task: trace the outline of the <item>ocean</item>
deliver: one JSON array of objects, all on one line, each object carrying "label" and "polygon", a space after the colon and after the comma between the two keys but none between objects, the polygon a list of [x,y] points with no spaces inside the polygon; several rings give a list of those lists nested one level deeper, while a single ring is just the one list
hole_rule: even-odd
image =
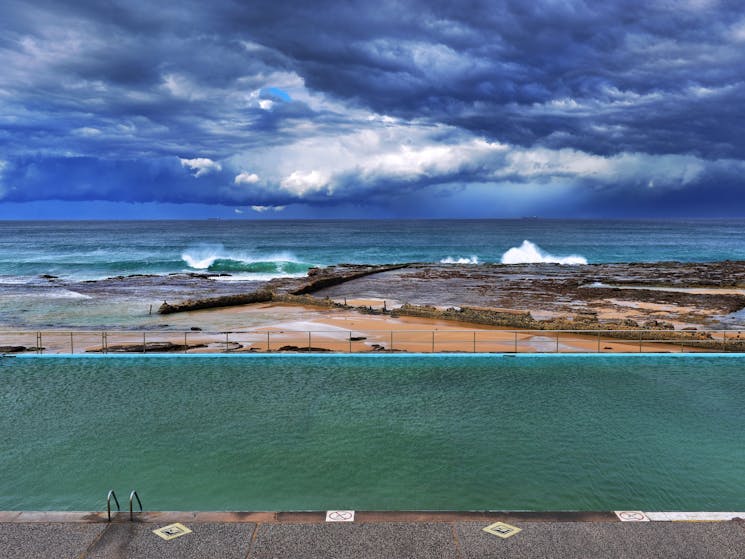
[{"label": "ocean", "polygon": [[637,221],[521,219],[517,220],[335,221],[178,221],[0,222],[0,286],[28,283],[45,274],[75,281],[100,279],[118,275],[193,272],[229,273],[233,278],[262,280],[285,275],[304,275],[309,267],[348,263],[450,262],[459,263],[516,263],[530,261],[553,261],[569,264],[624,262],[745,260],[745,220]]},{"label": "ocean", "polygon": [[[438,262],[460,264],[547,262],[574,265],[591,263],[676,261],[693,262],[745,260],[745,220],[633,221],[520,219],[516,220],[457,220],[387,221],[341,220],[287,221],[94,221],[0,222],[0,327],[27,328],[163,328],[150,317],[151,306],[157,307],[163,300],[205,296],[204,288],[182,283],[168,274],[201,273],[224,274],[211,284],[214,295],[251,290],[250,284],[278,277],[304,276],[309,268],[344,263],[367,263]],[[136,278],[116,283],[99,282],[106,278],[137,275],[156,276],[156,280]]]}]

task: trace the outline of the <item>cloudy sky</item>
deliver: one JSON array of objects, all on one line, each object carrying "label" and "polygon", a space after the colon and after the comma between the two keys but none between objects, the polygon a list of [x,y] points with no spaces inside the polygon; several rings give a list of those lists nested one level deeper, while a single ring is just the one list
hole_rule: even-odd
[{"label": "cloudy sky", "polygon": [[742,0],[628,0],[585,2],[567,0],[314,2],[216,0],[171,2],[169,7],[143,0],[3,1],[0,7],[0,217],[235,217],[240,219],[314,217],[592,217],[745,216],[745,5]]}]

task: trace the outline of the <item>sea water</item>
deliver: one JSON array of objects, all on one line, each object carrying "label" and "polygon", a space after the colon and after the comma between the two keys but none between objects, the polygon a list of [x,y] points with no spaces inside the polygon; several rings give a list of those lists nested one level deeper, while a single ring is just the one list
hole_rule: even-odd
[{"label": "sea water", "polygon": [[[462,264],[549,262],[571,265],[614,262],[693,261],[716,261],[745,258],[745,220],[640,221],[524,220],[338,221],[180,221],[0,222],[0,328],[150,329],[156,327],[149,313],[163,302],[252,291],[261,283],[277,277],[304,276],[310,267],[349,263],[369,264],[423,262]],[[173,275],[188,273],[222,274],[214,282],[180,285]],[[139,277],[101,284],[103,278],[135,275],[155,276],[155,280]]]},{"label": "sea water", "polygon": [[348,263],[452,262],[457,263],[485,263],[542,261],[572,264],[583,263],[678,261],[697,262],[745,259],[745,220],[637,221],[524,219],[516,220],[342,221],[158,221],[124,222],[0,222],[0,287],[27,282],[41,274],[55,275],[63,279],[86,280],[132,274],[163,274],[185,272],[222,272],[257,280],[286,275],[303,275],[309,267]]},{"label": "sea water", "polygon": [[0,510],[101,510],[108,489],[123,495],[136,488],[148,510],[325,510],[329,509],[392,510],[744,510],[745,494],[742,473],[745,462],[745,379],[742,356],[504,356],[479,354],[471,356],[392,355],[362,356],[105,357],[93,358],[25,357],[0,359]]}]

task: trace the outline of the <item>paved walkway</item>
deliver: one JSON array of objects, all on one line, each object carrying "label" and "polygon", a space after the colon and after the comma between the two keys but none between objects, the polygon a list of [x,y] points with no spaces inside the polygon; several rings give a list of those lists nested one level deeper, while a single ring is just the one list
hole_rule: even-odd
[{"label": "paved walkway", "polygon": [[[573,558],[667,558],[724,559],[745,557],[745,521],[735,520],[716,522],[620,522],[613,513],[509,513],[357,513],[354,522],[325,522],[325,513],[144,513],[130,523],[127,512],[118,514],[110,524],[102,513],[0,513],[0,556],[4,559],[56,558],[60,559],[129,558],[168,559],[286,559],[344,559],[349,558],[382,559]],[[169,541],[161,539],[152,531],[175,522],[179,522],[193,531]],[[520,532],[506,539],[484,532],[483,528],[498,521],[521,528]]]}]

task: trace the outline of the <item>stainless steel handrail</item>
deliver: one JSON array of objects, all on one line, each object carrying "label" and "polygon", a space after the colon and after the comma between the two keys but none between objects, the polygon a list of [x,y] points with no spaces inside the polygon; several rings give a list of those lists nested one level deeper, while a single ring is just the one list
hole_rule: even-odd
[{"label": "stainless steel handrail", "polygon": [[120,505],[113,489],[108,492],[107,499],[107,510],[108,522],[111,522],[111,498],[113,497],[117,507],[117,510],[120,511]]},{"label": "stainless steel handrail", "polygon": [[129,497],[129,503],[130,521],[134,521],[133,512],[133,499],[136,498],[141,512],[143,511],[142,503],[136,490],[132,490]]}]

